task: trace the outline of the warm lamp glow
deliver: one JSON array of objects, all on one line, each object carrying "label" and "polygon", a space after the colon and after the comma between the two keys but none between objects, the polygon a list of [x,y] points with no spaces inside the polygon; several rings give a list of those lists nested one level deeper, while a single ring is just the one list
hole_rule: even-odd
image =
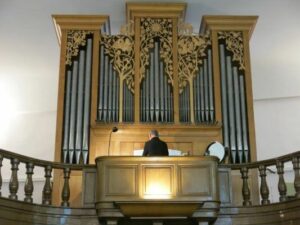
[{"label": "warm lamp glow", "polygon": [[162,183],[158,182],[150,182],[146,188],[146,192],[144,198],[147,199],[169,199],[170,197],[170,187]]}]

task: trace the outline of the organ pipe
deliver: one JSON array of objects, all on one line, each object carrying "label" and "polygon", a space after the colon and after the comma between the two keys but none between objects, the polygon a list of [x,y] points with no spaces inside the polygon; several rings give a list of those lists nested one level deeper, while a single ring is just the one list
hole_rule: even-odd
[{"label": "organ pipe", "polygon": [[242,136],[243,144],[243,150],[245,159],[245,162],[249,162],[249,150],[250,152],[248,141],[248,129],[247,116],[246,105],[246,101],[244,77],[240,75],[239,78],[240,87],[241,103],[241,108],[242,126],[242,132],[243,138]]},{"label": "organ pipe", "polygon": [[99,98],[98,105],[98,119],[101,120],[102,120],[103,116],[103,110],[104,90],[104,75],[105,71],[106,63],[104,52],[104,47],[102,46],[100,46],[100,77],[99,82],[99,95],[98,100]]},{"label": "organ pipe", "polygon": [[213,92],[214,90],[213,85],[213,81],[212,64],[212,58],[211,49],[208,49],[208,76],[209,76],[208,80],[209,98],[209,109],[210,121],[215,121],[214,114],[214,97]]},{"label": "organ pipe", "polygon": [[222,107],[223,135],[223,141],[224,145],[230,152],[230,159],[232,163],[249,162],[249,145],[247,121],[246,100],[244,82],[244,75],[240,73],[238,67],[234,63],[230,52],[225,49],[225,45],[221,43],[219,46],[220,54],[221,83]]},{"label": "organ pipe", "polygon": [[63,161],[66,163],[87,163],[88,152],[89,148],[89,120],[90,112],[91,76],[92,54],[92,38],[87,38],[86,46],[80,49],[78,57],[72,59],[72,66],[68,66],[66,72],[66,86],[65,97],[64,120],[64,125],[63,150]]},{"label": "organ pipe", "polygon": [[64,122],[64,130],[63,149],[63,162],[66,163],[69,152],[69,125],[70,119],[69,121],[70,112],[71,90],[72,71],[68,70],[67,73],[66,84],[65,103]]},{"label": "organ pipe", "polygon": [[76,139],[75,146],[75,160],[76,164],[79,164],[80,156],[81,156],[82,142],[82,126],[83,106],[83,100],[84,76],[85,52],[84,50],[80,50],[79,57],[79,66],[77,94],[77,109],[76,116],[77,114],[76,123],[76,134],[75,141]]},{"label": "organ pipe", "polygon": [[75,137],[76,117],[76,110],[77,98],[76,93],[77,95],[78,73],[78,61],[74,61],[73,64],[72,75],[72,79],[71,98],[70,115],[70,119],[69,138],[69,162],[73,162],[74,151],[75,145]]},{"label": "organ pipe", "polygon": [[170,85],[167,81],[167,76],[165,75],[164,64],[160,57],[160,48],[159,41],[155,41],[153,49],[149,52],[149,65],[146,69],[145,73],[145,77],[141,84],[140,102],[141,100],[141,122],[172,122],[171,114],[172,108],[171,90]]},{"label": "organ pipe", "polygon": [[85,73],[85,78],[84,99],[84,106],[83,127],[83,138],[82,149],[83,163],[86,164],[88,163],[88,159],[89,141],[89,130],[90,110],[90,105],[91,85],[91,78],[92,58],[92,40],[90,37],[87,41],[87,47]]},{"label": "organ pipe", "polygon": [[[104,46],[101,46],[100,55],[104,55],[100,59],[100,74],[98,110],[98,120],[105,122],[132,122],[133,120],[134,102],[132,93],[129,89],[123,77],[121,78],[114,66],[113,61],[109,55],[105,54]],[[147,102],[145,98],[150,95],[143,92],[140,97],[140,102],[146,106]],[[153,81],[152,84],[152,91],[154,94],[155,89]],[[144,85],[144,89],[148,89],[148,86]],[[153,112],[155,110],[153,104]]]}]

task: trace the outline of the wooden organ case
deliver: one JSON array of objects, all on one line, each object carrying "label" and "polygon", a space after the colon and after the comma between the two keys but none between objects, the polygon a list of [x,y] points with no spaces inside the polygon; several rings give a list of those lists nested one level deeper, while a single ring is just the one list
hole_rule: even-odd
[{"label": "wooden organ case", "polygon": [[[253,162],[256,158],[249,46],[249,41],[257,19],[257,16],[203,16],[199,34],[194,33],[192,25],[184,23],[186,4],[182,3],[151,4],[147,3],[126,3],[127,24],[121,28],[120,34],[110,35],[109,16],[97,15],[85,16],[81,15],[54,15],[53,18],[61,47],[55,161],[80,164],[95,164],[95,157],[108,155],[112,156],[133,155],[133,150],[142,149],[147,138],[149,130],[156,129],[160,132],[161,138],[167,142],[170,149],[177,149],[192,155],[202,155],[211,142],[219,141],[226,147],[228,155],[227,161],[231,163]],[[73,173],[73,183],[77,184],[76,177],[82,175]],[[56,174],[55,182],[59,183],[60,174]],[[118,127],[118,132],[112,133],[113,126]],[[70,198],[75,200],[76,196]]]}]

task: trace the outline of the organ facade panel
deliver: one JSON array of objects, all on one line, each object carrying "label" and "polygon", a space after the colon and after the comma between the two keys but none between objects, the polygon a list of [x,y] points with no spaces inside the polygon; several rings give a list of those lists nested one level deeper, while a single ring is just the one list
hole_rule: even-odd
[{"label": "organ facade panel", "polygon": [[[64,162],[80,164],[93,164],[96,157],[106,155],[132,155],[134,150],[142,149],[150,129],[158,129],[162,138],[169,144],[169,148],[180,150],[185,154],[202,155],[211,142],[219,141],[227,148],[228,162],[235,163],[249,162],[256,159],[249,50],[249,42],[257,17],[237,16],[203,16],[199,34],[194,32],[192,25],[184,23],[186,4],[153,4],[127,3],[127,22],[121,29],[120,34],[109,34],[109,16],[67,16],[59,15],[53,16],[61,46],[61,58],[56,147],[56,160]],[[118,127],[118,132],[112,133],[113,126]]]}]

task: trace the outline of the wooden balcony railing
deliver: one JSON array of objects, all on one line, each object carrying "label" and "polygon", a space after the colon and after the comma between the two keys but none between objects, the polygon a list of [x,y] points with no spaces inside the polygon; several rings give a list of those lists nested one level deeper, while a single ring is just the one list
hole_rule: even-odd
[{"label": "wooden balcony railing", "polygon": [[252,205],[251,197],[250,194],[251,192],[249,188],[248,181],[248,174],[249,170],[257,170],[259,174],[260,178],[260,185],[261,205],[265,205],[270,204],[269,195],[269,189],[266,178],[267,174],[268,167],[275,166],[277,171],[278,179],[278,191],[280,196],[279,199],[280,203],[288,200],[287,193],[287,188],[286,183],[284,177],[284,164],[290,162],[292,163],[294,172],[294,178],[295,198],[300,198],[300,151],[293,153],[289,154],[279,157],[250,163],[236,164],[229,164],[219,165],[219,167],[228,168],[232,170],[239,170],[241,174],[242,182],[242,190],[241,190],[243,198],[243,206],[248,206]]},{"label": "wooden balcony railing", "polygon": [[[1,197],[2,181],[1,167],[3,166],[3,160],[6,159],[10,160],[11,166],[11,174],[9,184],[9,193],[8,198],[14,200],[18,200],[19,183],[18,176],[18,172],[20,164],[25,164],[26,168],[26,179],[24,187],[24,202],[33,203],[34,184],[33,179],[34,170],[38,167],[44,168],[44,185],[42,193],[42,205],[52,205],[52,173],[54,169],[63,171],[64,184],[60,194],[61,194],[61,207],[70,207],[70,189],[69,182],[71,171],[81,171],[87,168],[95,168],[95,165],[79,165],[59,163],[36,159],[0,149],[0,195]],[[261,205],[271,204],[269,197],[269,187],[267,181],[267,170],[271,167],[275,166],[278,177],[278,182],[279,202],[289,201],[287,194],[287,187],[284,176],[284,165],[289,162],[293,164],[295,197],[296,198],[300,199],[300,151],[294,153],[271,159],[251,163],[237,164],[220,164],[218,168],[229,168],[232,170],[239,170],[241,174],[242,186],[241,194],[243,197],[243,206],[251,206],[252,202],[250,193],[251,193],[248,182],[248,175],[250,170],[255,170],[258,172],[260,179],[260,187]]]},{"label": "wooden balcony railing", "polygon": [[1,168],[3,164],[3,159],[7,159],[10,160],[11,166],[11,175],[9,183],[9,194],[8,198],[14,200],[18,200],[18,193],[19,187],[18,172],[20,163],[25,164],[26,168],[26,179],[24,187],[24,196],[25,194],[24,202],[33,203],[33,196],[34,187],[33,176],[35,167],[40,167],[44,168],[44,173],[45,181],[43,189],[42,198],[41,204],[46,205],[52,205],[52,173],[53,169],[62,170],[64,175],[64,184],[61,193],[61,207],[70,207],[69,197],[70,199],[70,191],[69,180],[71,172],[77,170],[82,170],[83,168],[96,167],[93,165],[79,165],[59,163],[36,159],[15,153],[0,149],[0,197],[1,195],[2,181]]}]

